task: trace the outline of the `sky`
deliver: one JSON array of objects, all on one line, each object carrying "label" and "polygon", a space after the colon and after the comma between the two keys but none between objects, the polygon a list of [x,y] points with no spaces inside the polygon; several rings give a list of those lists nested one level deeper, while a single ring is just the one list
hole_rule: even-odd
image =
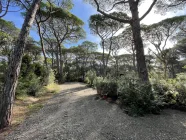
[{"label": "sky", "polygon": [[[65,44],[66,47],[75,46],[76,46],[86,40],[91,41],[97,43],[99,43],[100,39],[94,35],[91,34],[90,31],[89,27],[88,22],[90,16],[97,13],[94,7],[93,7],[89,4],[82,1],[84,0],[73,0],[74,7],[73,8],[71,11],[71,12],[82,20],[83,20],[84,24],[84,26],[83,27],[86,33],[86,39],[78,41],[77,43]],[[15,25],[17,28],[21,28],[24,21],[23,17],[20,14],[20,12],[9,12],[3,19],[7,20],[8,21],[12,21]],[[30,31],[30,36],[34,38],[37,41],[39,41],[39,37],[37,33],[36,29],[32,28],[31,33]],[[9,11],[15,11],[20,9],[13,7],[15,8],[10,7]]]},{"label": "sky", "polygon": [[[64,45],[68,48],[72,46],[76,46],[86,40],[94,42],[99,44],[100,40],[100,38],[92,34],[91,33],[88,25],[88,21],[90,16],[97,13],[96,9],[94,7],[87,3],[83,2],[83,0],[73,0],[74,6],[72,10],[71,11],[72,13],[84,21],[85,25],[83,27],[86,33],[86,39],[80,41],[76,43],[66,44]],[[170,12],[165,15],[156,14],[154,10],[151,11],[145,18],[142,22],[143,23],[148,25],[151,24],[158,22],[166,18],[169,18],[175,16],[182,15],[186,15],[186,9],[184,9],[184,10],[176,12]],[[17,28],[21,28],[24,19],[23,18],[20,14],[20,12],[10,12],[4,17],[3,17],[5,20],[12,21],[15,25]],[[150,5],[152,1],[153,0],[146,0],[139,9],[140,12],[139,13],[140,16],[144,14],[146,10]],[[39,37],[37,33],[36,29],[33,28],[30,33],[30,36],[34,38],[37,41],[39,41]],[[15,11],[19,9],[15,8],[10,8],[10,10]],[[101,47],[97,50],[101,51]],[[122,50],[120,53],[124,53]],[[170,45],[172,45],[171,43]]]}]

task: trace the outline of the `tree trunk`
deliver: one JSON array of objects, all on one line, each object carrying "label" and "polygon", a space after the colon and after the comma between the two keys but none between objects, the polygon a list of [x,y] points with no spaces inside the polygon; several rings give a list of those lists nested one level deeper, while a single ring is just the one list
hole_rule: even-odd
[{"label": "tree trunk", "polygon": [[143,44],[141,36],[141,30],[139,17],[138,12],[138,6],[137,2],[133,1],[134,2],[129,1],[130,8],[132,15],[132,19],[131,24],[133,35],[134,42],[136,53],[137,66],[138,74],[139,77],[142,82],[149,82],[147,69],[145,59]]},{"label": "tree trunk", "polygon": [[62,52],[61,45],[57,46],[59,47],[59,54],[60,56],[59,61],[60,65],[59,72],[59,81],[58,79],[59,84],[62,84],[64,82],[63,77],[63,63]]},{"label": "tree trunk", "polygon": [[176,76],[174,68],[174,64],[171,64],[171,68],[172,78],[176,78]]},{"label": "tree trunk", "polygon": [[118,62],[118,58],[116,58],[116,76],[118,79],[119,75],[119,67]]},{"label": "tree trunk", "polygon": [[54,67],[54,54],[53,49],[51,53],[52,57],[52,70]]},{"label": "tree trunk", "polygon": [[163,65],[164,65],[164,78],[167,79],[167,63],[165,61]]},{"label": "tree trunk", "polygon": [[37,10],[38,10],[41,0],[34,0],[29,10],[26,15],[26,17],[17,41],[16,44],[16,46],[13,51],[11,56],[11,60],[8,67],[6,75],[5,83],[2,94],[0,104],[0,129],[7,127],[11,123],[12,111],[13,104],[15,95],[16,85],[17,87],[18,78],[20,71],[21,63],[24,52],[25,46],[30,30],[31,27],[35,18]]},{"label": "tree trunk", "polygon": [[43,37],[41,33],[41,25],[39,24],[42,24],[38,21],[37,20],[35,17],[37,26],[40,39],[40,44],[42,48],[42,52],[44,57],[44,62],[47,68],[48,68],[48,66],[46,54],[45,47],[44,49]]},{"label": "tree trunk", "polygon": [[[59,70],[60,72],[59,67],[60,69],[59,58],[59,50],[57,46],[55,54],[56,56],[56,61],[57,71],[57,75],[59,75]],[[57,78],[57,80],[58,80],[58,79]]]},{"label": "tree trunk", "polygon": [[106,72],[105,59],[105,54],[104,41],[102,41],[103,52],[102,56],[103,66],[103,78],[107,77],[106,76]]},{"label": "tree trunk", "polygon": [[134,45],[132,45],[132,55],[133,59],[132,57],[133,61],[133,68],[136,73],[136,55]]}]

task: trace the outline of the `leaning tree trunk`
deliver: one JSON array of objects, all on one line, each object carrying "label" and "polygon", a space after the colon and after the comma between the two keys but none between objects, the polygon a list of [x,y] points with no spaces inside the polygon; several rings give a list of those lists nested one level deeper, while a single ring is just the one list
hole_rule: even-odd
[{"label": "leaning tree trunk", "polygon": [[136,2],[131,2],[129,1],[131,13],[132,13],[132,19],[131,24],[133,35],[134,42],[136,53],[137,67],[138,75],[141,81],[144,82],[149,82],[148,75],[148,73],[146,65],[144,51],[142,39],[141,34],[141,30],[139,17],[138,12],[138,6]]},{"label": "leaning tree trunk", "polygon": [[0,129],[7,127],[11,123],[12,109],[15,95],[16,85],[17,87],[18,78],[20,71],[21,63],[24,52],[25,46],[30,30],[31,27],[35,18],[37,10],[39,9],[39,7],[41,0],[34,0],[28,12],[27,12],[25,20],[20,33],[19,36],[18,41],[17,39],[16,45],[12,53],[10,62],[7,70],[4,88],[3,87],[3,92],[1,96],[0,107]]}]

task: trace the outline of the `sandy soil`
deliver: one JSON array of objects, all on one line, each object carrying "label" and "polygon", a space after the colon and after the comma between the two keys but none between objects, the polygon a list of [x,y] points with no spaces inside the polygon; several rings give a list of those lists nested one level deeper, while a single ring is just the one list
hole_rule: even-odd
[{"label": "sandy soil", "polygon": [[116,104],[112,104],[107,102],[103,100],[95,100],[96,95],[96,91],[90,88],[87,88],[84,84],[78,83],[67,83],[62,86],[62,90],[61,94],[56,95],[46,103],[44,107],[36,113],[29,118],[22,124],[13,132],[5,139],[10,140],[186,140],[186,113],[174,110],[166,110],[161,113],[161,115],[148,115],[144,117],[131,117],[125,114]]}]

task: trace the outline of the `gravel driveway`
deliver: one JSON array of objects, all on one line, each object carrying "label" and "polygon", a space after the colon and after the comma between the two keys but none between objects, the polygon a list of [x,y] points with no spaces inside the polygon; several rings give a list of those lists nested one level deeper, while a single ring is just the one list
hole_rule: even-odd
[{"label": "gravel driveway", "polygon": [[166,110],[161,113],[161,115],[148,115],[144,117],[131,117],[125,114],[117,105],[109,103],[105,101],[101,100],[95,100],[96,91],[90,88],[87,88],[84,84],[78,83],[69,83],[62,85],[62,92],[51,99],[47,103],[41,110],[34,114],[28,119],[6,138],[8,140],[186,140],[186,113],[174,110]]}]

